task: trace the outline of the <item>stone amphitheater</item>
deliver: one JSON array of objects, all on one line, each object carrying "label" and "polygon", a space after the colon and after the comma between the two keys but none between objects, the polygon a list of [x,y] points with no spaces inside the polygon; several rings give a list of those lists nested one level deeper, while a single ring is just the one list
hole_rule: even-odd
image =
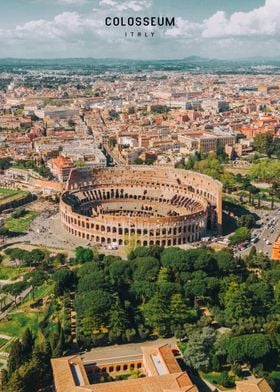
[{"label": "stone amphitheater", "polygon": [[75,236],[106,246],[110,244],[124,245],[133,235],[139,245],[145,246],[157,244],[161,246],[174,246],[198,241],[209,229],[220,233],[222,222],[222,187],[221,183],[207,176],[191,171],[152,166],[124,166],[119,167],[100,169],[75,169],[71,172],[65,191],[62,195],[60,203],[60,212],[63,225],[67,231]]}]

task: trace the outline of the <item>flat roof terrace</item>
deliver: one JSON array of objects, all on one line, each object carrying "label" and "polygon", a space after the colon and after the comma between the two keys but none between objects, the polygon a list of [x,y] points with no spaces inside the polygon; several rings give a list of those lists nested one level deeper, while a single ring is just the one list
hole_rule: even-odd
[{"label": "flat roof terrace", "polygon": [[103,360],[109,360],[111,359],[115,361],[121,358],[125,359],[126,358],[137,357],[135,358],[143,357],[143,352],[142,348],[146,346],[157,346],[166,344],[170,344],[171,348],[176,348],[176,338],[171,338],[169,339],[158,339],[154,341],[150,341],[138,343],[133,343],[122,345],[118,345],[103,347],[97,347],[90,351],[80,354],[80,358],[85,365],[91,363],[98,363]]}]

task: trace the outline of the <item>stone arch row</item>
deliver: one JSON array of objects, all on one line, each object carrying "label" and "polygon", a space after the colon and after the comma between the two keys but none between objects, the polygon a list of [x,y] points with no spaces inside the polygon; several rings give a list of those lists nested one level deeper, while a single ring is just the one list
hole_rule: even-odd
[{"label": "stone arch row", "polygon": [[143,368],[143,366],[142,362],[138,361],[140,362],[127,362],[123,364],[112,364],[104,366],[98,366],[98,365],[91,369],[93,373],[101,373],[105,374],[106,373],[108,374],[118,372],[123,372],[128,371],[131,369],[137,369],[139,370]]}]

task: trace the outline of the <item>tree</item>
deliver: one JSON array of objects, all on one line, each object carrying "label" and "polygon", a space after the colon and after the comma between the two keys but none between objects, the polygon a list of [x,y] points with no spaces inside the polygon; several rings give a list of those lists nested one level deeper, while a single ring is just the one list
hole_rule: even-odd
[{"label": "tree", "polygon": [[160,336],[164,336],[168,334],[169,330],[170,320],[170,313],[169,308],[167,302],[163,296],[156,293],[143,307],[143,312],[145,319],[147,325],[155,329],[155,333]]},{"label": "tree", "polygon": [[179,275],[180,272],[185,271],[192,271],[194,262],[200,253],[195,249],[187,250],[187,251],[177,247],[171,247],[163,250],[160,257],[161,262],[163,267],[169,268],[175,275]]},{"label": "tree", "polygon": [[271,285],[263,281],[259,281],[261,282],[252,283],[248,288],[248,289],[251,293],[252,298],[253,302],[253,309],[252,309],[254,314],[262,316],[266,315],[269,311],[273,304],[273,289]]},{"label": "tree", "polygon": [[253,228],[256,222],[256,220],[253,214],[249,214],[245,215],[241,215],[241,216],[238,220],[238,225],[241,227],[245,227],[249,229]]},{"label": "tree", "polygon": [[88,248],[84,248],[80,246],[76,248],[75,252],[76,262],[79,264],[87,263],[92,261],[94,256],[93,253],[92,249]]},{"label": "tree", "polygon": [[16,211],[11,214],[12,218],[17,219],[24,216],[24,214],[25,216],[27,212],[25,208],[18,208]]},{"label": "tree", "polygon": [[25,383],[23,378],[18,371],[15,371],[12,375],[8,382],[5,386],[5,392],[21,392],[25,391]]},{"label": "tree", "polygon": [[68,269],[62,269],[57,271],[56,271],[53,276],[53,280],[54,280],[56,284],[55,287],[55,291],[58,296],[63,295],[65,291],[70,291],[74,286],[76,282],[76,277],[74,272]]},{"label": "tree", "polygon": [[233,252],[229,250],[222,250],[220,251],[215,253],[214,256],[217,262],[218,267],[219,271],[220,271],[224,273],[228,273],[236,268],[236,263],[233,256]]},{"label": "tree", "polygon": [[33,263],[38,264],[42,263],[42,262],[47,260],[49,256],[49,253],[43,250],[35,248],[30,253],[30,258],[32,259]]},{"label": "tree", "polygon": [[250,178],[260,181],[265,181],[272,182],[276,179],[280,178],[280,161],[275,159],[274,160],[270,159],[262,159],[261,161],[257,161],[257,162],[253,164],[249,171]]},{"label": "tree", "polygon": [[7,236],[9,233],[9,229],[4,226],[0,227],[0,236],[3,237]]},{"label": "tree", "polygon": [[196,162],[194,166],[194,169],[202,173],[212,177],[216,179],[219,179],[221,175],[224,172],[223,167],[220,162],[217,158],[217,155],[214,153],[209,153],[206,159],[201,160]]},{"label": "tree", "polygon": [[270,353],[271,349],[271,343],[267,335],[260,334],[245,335],[234,337],[236,336],[226,336],[219,341],[219,345],[227,354],[229,363],[236,361],[248,362],[252,364],[255,360],[260,360]]},{"label": "tree", "polygon": [[276,304],[280,307],[280,282],[277,282],[274,289],[274,296]]},{"label": "tree", "polygon": [[108,270],[110,278],[111,283],[118,289],[120,289],[124,287],[129,283],[131,272],[131,265],[130,263],[123,260],[115,260],[108,268]]},{"label": "tree", "polygon": [[219,376],[217,381],[219,385],[222,385],[223,387],[230,388],[234,387],[235,383],[234,382],[234,377],[229,376],[228,372],[227,371],[223,371]]},{"label": "tree", "polygon": [[187,283],[185,286],[185,292],[187,296],[191,296],[195,298],[198,297],[202,297],[206,296],[207,292],[207,286],[206,282],[207,274],[203,271],[200,270],[196,271],[191,274],[191,278]]},{"label": "tree", "polygon": [[118,297],[117,296],[110,312],[109,319],[109,338],[110,342],[115,342],[113,343],[121,342],[124,340],[126,331],[129,325],[129,321],[124,308],[122,306]]},{"label": "tree", "polygon": [[271,209],[275,208],[274,207],[274,201],[275,197],[279,198],[280,196],[280,182],[278,181],[274,181],[272,184],[271,188],[269,189],[269,193],[271,197]]},{"label": "tree", "polygon": [[250,238],[250,230],[246,227],[239,227],[234,233],[234,234],[229,237],[230,241],[230,244],[233,245],[238,244],[246,240],[249,240]]},{"label": "tree", "polygon": [[151,256],[146,256],[148,257],[138,257],[134,260],[133,261],[134,271],[133,276],[135,281],[142,280],[148,281],[151,282],[155,281],[159,272],[160,266],[160,262],[155,258]]},{"label": "tree", "polygon": [[249,192],[249,203],[253,205],[254,203],[254,196],[252,195],[256,195],[259,191],[258,188],[253,185],[249,184],[250,185],[247,185],[245,189]]},{"label": "tree", "polygon": [[146,303],[146,301],[150,299],[154,294],[156,290],[156,286],[153,283],[142,280],[138,280],[140,281],[133,282],[131,286],[131,292],[133,293],[137,300],[141,299],[142,305]]},{"label": "tree", "polygon": [[63,253],[58,253],[54,256],[53,261],[54,265],[56,266],[60,265],[64,265],[66,262],[66,255]]},{"label": "tree", "polygon": [[8,373],[9,377],[20,367],[23,362],[23,358],[22,345],[20,341],[18,340],[17,340],[12,343],[9,356],[7,365]]},{"label": "tree", "polygon": [[65,341],[64,330],[61,328],[60,327],[59,335],[56,346],[55,346],[53,351],[52,353],[53,357],[58,358],[56,357],[61,357],[63,355],[65,347]]},{"label": "tree", "polygon": [[265,133],[258,133],[254,138],[254,146],[258,152],[265,154],[269,156],[272,154],[273,150],[273,133],[271,132],[267,132]]},{"label": "tree", "polygon": [[[205,249],[201,249],[198,253],[197,257],[194,261],[193,266],[195,270],[201,270],[209,272],[212,271],[216,270],[217,266],[216,264],[216,260],[213,256],[213,252]],[[187,252],[188,256],[189,252]]]},{"label": "tree", "polygon": [[197,370],[208,371],[210,366],[210,356],[209,354],[212,348],[213,344],[215,340],[215,332],[211,327],[205,327],[200,330],[196,330],[190,334],[186,349],[184,353],[184,356],[188,364],[189,364]]},{"label": "tree", "polygon": [[69,127],[74,127],[76,124],[74,120],[73,119],[69,119],[68,122]]},{"label": "tree", "polygon": [[165,267],[161,267],[161,268],[158,275],[157,282],[159,285],[170,281],[170,276],[169,269]]},{"label": "tree", "polygon": [[[86,323],[87,331],[91,336],[93,327],[99,330],[103,325],[107,325],[109,316],[109,311],[112,305],[112,294],[104,290],[97,289],[99,290],[94,290],[82,292],[78,291],[75,300],[75,307],[77,314],[77,316],[83,320],[82,324]],[[87,327],[90,326],[90,328]]]},{"label": "tree", "polygon": [[18,301],[17,300],[19,295],[29,286],[28,282],[24,281],[21,281],[14,283],[3,287],[3,291],[8,292],[13,296],[14,296],[14,301],[16,305]]},{"label": "tree", "polygon": [[83,267],[79,270],[78,274],[80,278],[79,281],[78,286],[78,290],[81,292],[92,291],[102,289],[106,289],[109,287],[105,277],[104,271],[99,270],[93,263],[87,263],[86,265],[87,267],[92,266],[92,268],[87,268],[83,269]]},{"label": "tree", "polygon": [[36,392],[43,389],[47,388],[51,383],[51,377],[50,354],[43,349],[40,349],[38,346],[34,348],[32,357],[28,360],[21,364],[13,373],[7,382],[5,382],[5,392]]},{"label": "tree", "polygon": [[248,262],[253,261],[257,254],[257,251],[255,246],[252,246],[247,257],[247,260],[250,261]]},{"label": "tree", "polygon": [[11,167],[12,166],[11,159],[12,158],[0,158],[0,170],[5,170]]},{"label": "tree", "polygon": [[[250,262],[250,265],[254,267],[259,268],[263,270],[265,270],[271,267],[271,262],[268,256],[264,255],[263,253],[259,252],[258,254],[257,252]],[[273,271],[274,270],[270,271],[273,275]]]},{"label": "tree", "polygon": [[187,322],[188,313],[188,309],[186,304],[181,294],[179,293],[177,294],[173,294],[170,300],[170,311],[171,323],[175,326],[182,325]]},{"label": "tree", "polygon": [[40,286],[45,282],[46,282],[48,278],[48,274],[46,272],[39,270],[35,270],[25,276],[28,279],[30,279],[29,282],[32,287],[33,302],[34,300],[34,290],[35,288]]},{"label": "tree", "polygon": [[138,165],[142,165],[144,162],[141,158],[137,158],[134,160],[134,164]]},{"label": "tree", "polygon": [[136,248],[131,251],[128,255],[128,259],[131,260],[136,259],[134,258],[141,257],[152,256],[151,247],[141,246],[137,246]]},{"label": "tree", "polygon": [[22,355],[24,359],[25,360],[30,359],[32,354],[34,341],[33,342],[33,337],[31,332],[29,328],[27,328],[24,333],[22,339]]},{"label": "tree", "polygon": [[246,289],[245,285],[238,285],[237,283],[231,282],[229,287],[224,296],[225,314],[228,320],[232,322],[235,322],[240,319],[246,319],[251,315],[252,311],[252,300],[250,292]]}]

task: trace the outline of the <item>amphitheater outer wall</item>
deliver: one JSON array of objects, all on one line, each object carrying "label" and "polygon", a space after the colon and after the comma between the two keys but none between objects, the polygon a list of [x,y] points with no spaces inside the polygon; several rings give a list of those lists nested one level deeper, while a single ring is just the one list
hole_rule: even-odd
[{"label": "amphitheater outer wall", "polygon": [[[61,196],[60,207],[61,220],[64,227],[70,234],[97,244],[108,245],[112,243],[121,245],[134,236],[139,245],[146,246],[157,244],[161,246],[169,246],[180,245],[197,241],[205,234],[209,221],[213,229],[221,234],[222,220],[222,184],[212,178],[199,173],[185,170],[156,167],[138,166],[128,166],[103,169],[73,169],[67,183],[66,192]],[[166,193],[172,193],[192,198],[201,208],[196,212],[174,216],[147,217],[137,216],[118,216],[102,214],[95,216],[87,216],[77,211],[66,201],[68,196],[77,194],[91,189],[108,189],[107,195],[112,195],[115,199],[124,205],[128,199],[122,198],[116,198],[120,190],[151,189],[160,196]],[[166,202],[164,197],[153,197],[157,203]],[[86,208],[90,200],[80,204]]]}]

